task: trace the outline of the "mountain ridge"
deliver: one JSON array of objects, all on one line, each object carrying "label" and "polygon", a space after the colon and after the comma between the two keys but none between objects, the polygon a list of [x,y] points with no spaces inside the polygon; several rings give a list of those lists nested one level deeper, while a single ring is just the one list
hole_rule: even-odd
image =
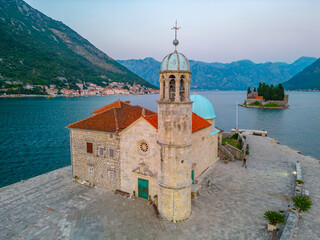
[{"label": "mountain ridge", "polygon": [[135,82],[144,86],[154,88],[154,86],[135,74],[103,52],[62,22],[53,19],[40,12],[21,0],[0,0],[0,77],[2,80],[45,85],[51,84],[64,85],[68,83],[92,82],[100,85],[104,82],[127,82],[131,84]]},{"label": "mountain ridge", "polygon": [[[192,86],[197,85],[198,88],[203,89],[235,90],[246,90],[249,86],[253,88],[258,86],[259,82],[263,82],[276,85],[286,81],[305,68],[317,60],[317,58],[309,57],[301,57],[290,64],[283,62],[275,62],[255,63],[252,61],[247,59],[225,63],[213,62],[209,63],[201,61],[189,60],[191,71],[193,72],[192,77]],[[155,85],[159,86],[158,79],[158,72],[162,63],[150,57],[147,57],[142,59],[116,60],[120,63],[143,78]]]},{"label": "mountain ridge", "polygon": [[320,58],[314,62],[314,63],[307,67],[303,70],[287,81],[283,83],[285,89],[290,90],[320,90]]}]

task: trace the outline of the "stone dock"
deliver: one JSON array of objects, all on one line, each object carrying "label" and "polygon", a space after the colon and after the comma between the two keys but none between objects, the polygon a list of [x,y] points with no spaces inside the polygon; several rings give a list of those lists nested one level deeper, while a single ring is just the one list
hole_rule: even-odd
[{"label": "stone dock", "polygon": [[240,239],[244,240],[271,239],[271,234],[266,230],[267,222],[263,217],[265,210],[287,210],[288,204],[292,205],[291,198],[294,194],[295,184],[295,177],[293,173],[297,161],[301,162],[303,178],[313,204],[311,209],[302,215],[294,232],[294,239],[320,239],[320,166],[319,161],[311,157],[301,155],[295,150],[279,144],[271,138],[248,135],[247,140],[250,147],[250,154],[247,161],[248,169],[243,168],[240,161],[231,162],[227,165],[220,161],[207,174],[202,183],[201,195],[192,200],[192,215],[188,220],[177,223],[168,222],[157,217],[152,206],[148,206],[144,200],[127,198],[99,188],[87,188],[73,182],[70,166],[15,184],[0,189],[0,239],[73,239],[77,240],[86,239],[218,239]]}]

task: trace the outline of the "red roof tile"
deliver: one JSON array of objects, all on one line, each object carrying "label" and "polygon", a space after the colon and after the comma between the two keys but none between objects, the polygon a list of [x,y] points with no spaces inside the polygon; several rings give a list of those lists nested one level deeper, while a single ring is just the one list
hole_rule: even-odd
[{"label": "red roof tile", "polygon": [[192,113],[192,133],[193,133],[207,127],[211,126],[211,123],[210,123],[206,120],[194,113]]},{"label": "red roof tile", "polygon": [[93,111],[91,112],[95,114],[101,113],[113,108],[120,108],[121,106],[121,101],[119,100],[117,101],[112,103],[108,105],[102,107]]},{"label": "red roof tile", "polygon": [[[89,130],[95,131],[112,132],[119,132],[121,131],[130,125],[140,117],[142,116],[142,111],[143,107],[126,103],[119,100],[115,102],[103,107],[93,111],[93,112],[98,114],[96,114],[87,118],[81,120],[71,124],[66,127],[71,128]],[[156,114],[155,113],[145,108],[145,116]]]},{"label": "red roof tile", "polygon": [[[193,133],[207,127],[211,126],[211,123],[210,123],[206,120],[194,113],[192,113],[192,133]],[[158,115],[156,114],[152,115],[146,116],[143,118],[150,123],[153,126],[157,129],[158,129]]]},{"label": "red roof tile", "polygon": [[[94,115],[71,124],[66,127],[71,128],[90,130],[95,131],[112,132],[120,132],[129,126],[134,122],[139,119],[142,115],[142,107],[137,105],[132,105],[119,100],[115,102],[103,107],[93,111]],[[199,116],[192,112],[192,133],[212,125],[208,121]],[[158,114],[147,109],[145,109],[145,115],[144,119],[157,129],[158,129]]]}]

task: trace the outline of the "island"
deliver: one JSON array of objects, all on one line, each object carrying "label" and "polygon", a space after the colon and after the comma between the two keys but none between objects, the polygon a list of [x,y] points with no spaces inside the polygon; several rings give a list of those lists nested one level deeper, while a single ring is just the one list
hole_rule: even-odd
[{"label": "island", "polygon": [[239,104],[239,106],[250,108],[276,109],[286,109],[289,107],[288,102],[289,95],[285,95],[284,90],[284,89],[281,83],[276,87],[274,87],[272,83],[270,86],[264,83],[263,84],[259,83],[259,85],[258,89],[254,88],[252,92],[249,86],[247,93],[247,98],[244,102],[243,104]]}]

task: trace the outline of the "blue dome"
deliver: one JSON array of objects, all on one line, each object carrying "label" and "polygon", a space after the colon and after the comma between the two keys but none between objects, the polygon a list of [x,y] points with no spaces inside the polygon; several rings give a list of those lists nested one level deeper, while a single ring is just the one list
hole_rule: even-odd
[{"label": "blue dome", "polygon": [[190,71],[189,63],[187,58],[182,54],[177,52],[178,51],[174,51],[174,52],[166,56],[162,62],[161,67],[161,71]]},{"label": "blue dome", "polygon": [[216,118],[216,117],[213,106],[210,101],[206,98],[202,96],[197,94],[194,94],[190,96],[191,101],[193,101],[192,110],[194,113],[205,119],[211,119]]}]

